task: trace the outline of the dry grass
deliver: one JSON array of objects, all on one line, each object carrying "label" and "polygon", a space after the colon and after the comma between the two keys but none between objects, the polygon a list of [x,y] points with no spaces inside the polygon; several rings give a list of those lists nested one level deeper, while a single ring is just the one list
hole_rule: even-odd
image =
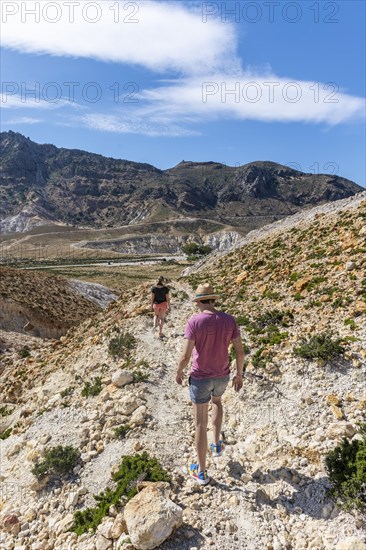
[{"label": "dry grass", "polygon": [[139,284],[144,283],[156,278],[160,275],[164,275],[169,280],[178,278],[187,264],[180,263],[160,262],[162,263],[141,265],[132,264],[128,266],[113,267],[101,266],[92,267],[58,268],[46,271],[49,274],[55,274],[70,278],[78,279],[87,282],[98,283],[106,286],[119,295],[123,289],[130,288]]}]

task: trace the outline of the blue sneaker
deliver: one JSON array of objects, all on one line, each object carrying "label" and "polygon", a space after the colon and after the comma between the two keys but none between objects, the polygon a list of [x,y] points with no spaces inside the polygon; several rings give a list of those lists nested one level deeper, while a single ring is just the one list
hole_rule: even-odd
[{"label": "blue sneaker", "polygon": [[199,466],[200,465],[192,463],[190,467],[190,474],[195,480],[197,482],[201,485],[206,485],[210,482],[210,478],[208,477],[206,469],[205,471],[203,471],[199,472]]},{"label": "blue sneaker", "polygon": [[225,446],[222,440],[221,439],[217,445],[216,445],[212,443],[210,446],[211,448],[212,456],[214,457],[218,457],[222,456]]}]

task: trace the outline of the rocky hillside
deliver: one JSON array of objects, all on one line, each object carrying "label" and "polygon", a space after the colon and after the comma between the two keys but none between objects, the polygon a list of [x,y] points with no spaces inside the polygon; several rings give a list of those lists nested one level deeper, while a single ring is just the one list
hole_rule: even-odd
[{"label": "rocky hillside", "polygon": [[[0,320],[0,330],[14,332],[42,338],[57,338],[66,333],[69,328],[98,313],[102,307],[106,307],[116,296],[100,285],[67,280],[66,278],[23,270],[0,267],[0,303],[1,307]],[[6,332],[2,336],[6,341]]]},{"label": "rocky hillside", "polygon": [[[346,436],[357,440],[357,423],[366,421],[366,194],[297,216],[296,222],[285,220],[252,237],[229,253],[210,260],[195,273],[171,283],[173,306],[162,341],[154,334],[148,304],[149,284],[132,289],[105,311],[68,332],[60,341],[32,349],[29,358],[6,354],[2,358],[0,380],[4,397],[1,451],[2,507],[0,517],[3,548],[29,550],[97,550],[113,548],[209,549],[288,550],[366,550],[366,519],[359,513],[341,511],[328,496],[329,482],[323,457]],[[187,466],[196,458],[193,449],[193,426],[187,384],[182,388],[174,384],[175,372],[186,319],[196,310],[191,300],[192,286],[209,279],[221,293],[220,307],[237,315],[246,349],[247,371],[243,390],[237,395],[230,387],[224,396],[225,417],[223,426],[226,449],[222,459],[209,459],[208,470],[212,480],[206,487],[195,487],[187,476]],[[123,500],[105,508],[106,515],[95,532],[85,532],[79,536],[72,530],[75,512],[97,504],[91,497],[109,487],[111,495],[122,475],[121,457],[145,452],[158,460],[171,476],[170,485],[143,486],[144,474],[129,482],[127,489],[139,485],[141,492],[125,506]],[[70,445],[80,453],[70,475],[57,476],[46,485],[33,474],[56,445]],[[158,525],[148,547],[142,542],[153,521]],[[112,482],[111,472],[119,472]]]},{"label": "rocky hillside", "polygon": [[50,144],[40,145],[21,135],[10,131],[0,134],[0,145],[2,167],[0,177],[0,202],[1,232],[29,230],[34,225],[47,225],[57,223],[91,227],[110,227],[127,224],[135,224],[142,220],[157,221],[188,217],[207,218],[227,225],[241,227],[245,232],[298,211],[306,207],[351,196],[362,190],[360,186],[340,176],[306,174],[272,162],[255,162],[236,168],[213,162],[195,163],[183,161],[174,168],[163,171],[150,165],[109,158],[83,151],[58,148]]}]

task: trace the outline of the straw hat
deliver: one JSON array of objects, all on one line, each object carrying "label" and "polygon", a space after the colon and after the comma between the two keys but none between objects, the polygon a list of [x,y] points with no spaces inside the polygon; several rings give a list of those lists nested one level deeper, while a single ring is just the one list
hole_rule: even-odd
[{"label": "straw hat", "polygon": [[193,301],[197,302],[203,300],[218,299],[219,295],[215,293],[213,289],[209,284],[205,283],[205,284],[200,285],[197,287]]}]

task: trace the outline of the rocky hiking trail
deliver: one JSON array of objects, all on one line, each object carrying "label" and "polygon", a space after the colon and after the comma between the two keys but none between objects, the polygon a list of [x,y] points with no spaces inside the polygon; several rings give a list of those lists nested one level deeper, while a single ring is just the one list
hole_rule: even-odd
[{"label": "rocky hiking trail", "polygon": [[[286,436],[298,412],[301,399],[292,391],[280,390],[264,376],[247,373],[243,390],[237,395],[229,385],[224,397],[224,416],[223,429],[226,446],[223,456],[217,460],[209,456],[207,466],[211,481],[207,487],[198,487],[188,476],[189,463],[196,461],[194,446],[194,425],[188,391],[188,368],[183,388],[175,383],[176,368],[183,341],[185,322],[196,310],[190,299],[173,304],[164,329],[165,338],[160,340],[148,320],[137,321],[134,332],[142,344],[148,360],[153,360],[159,365],[147,383],[147,410],[154,413],[152,426],[143,430],[138,446],[159,458],[160,462],[175,476],[175,502],[184,507],[183,518],[189,526],[178,531],[173,539],[161,545],[162,549],[214,548],[226,550],[245,549],[249,550],[270,549],[336,548],[335,532],[339,540],[345,539],[343,548],[358,548],[357,541],[353,536],[356,532],[352,516],[346,515],[340,520],[332,502],[325,495],[328,484],[324,473],[315,475],[315,479],[296,470],[297,464],[306,468],[311,462],[305,458],[291,463],[286,457],[290,444],[298,444],[304,429],[287,442]],[[279,424],[286,440],[281,442],[274,432]],[[186,285],[176,284],[175,289],[185,292],[189,290]],[[260,432],[261,445],[255,444],[256,432]],[[287,466],[274,467],[279,457]],[[303,422],[309,425],[313,419],[309,415]],[[237,429],[240,423],[242,428],[240,436]],[[288,503],[292,509],[292,515],[288,509]]]},{"label": "rocky hiking trail", "polygon": [[[95,532],[78,536],[71,531],[75,511],[96,505],[93,496],[112,484],[111,477],[123,456],[147,451],[171,474],[170,499],[182,509],[183,525],[157,547],[166,550],[366,550],[365,517],[338,509],[326,494],[329,483],[324,461],[326,454],[340,443],[343,437],[356,438],[357,423],[365,421],[366,330],[364,293],[366,217],[364,196],[338,205],[307,222],[311,212],[296,222],[296,232],[288,233],[284,221],[283,241],[278,238],[281,227],[277,224],[256,242],[211,263],[199,277],[221,287],[221,307],[245,320],[246,314],[253,325],[263,313],[290,310],[294,316],[285,327],[286,339],[268,348],[275,355],[265,365],[254,366],[253,359],[258,346],[248,332],[250,326],[240,323],[242,336],[249,346],[249,362],[242,392],[237,393],[229,386],[223,397],[225,453],[219,460],[208,457],[207,468],[212,481],[205,487],[198,486],[188,477],[188,464],[195,461],[193,420],[186,376],[183,388],[175,383],[176,366],[183,344],[185,322],[196,309],[190,298],[196,278],[172,280],[172,308],[164,328],[165,338],[160,340],[152,325],[152,315],[148,308],[149,284],[137,286],[101,313],[69,331],[61,340],[29,345],[28,357],[5,354],[0,369],[0,385],[10,414],[0,419],[13,429],[11,436],[0,441],[0,529],[0,550],[133,550],[131,545],[123,543],[122,520],[112,509]],[[57,445],[73,445],[82,455],[72,475],[44,490],[30,471],[49,449]],[[323,363],[296,357],[293,351],[302,335],[315,334],[330,327],[347,339],[347,350],[342,358]],[[129,364],[125,357],[114,359],[108,351],[112,338],[129,332],[136,339]],[[101,392],[87,397],[82,392],[84,384],[97,377],[101,378]],[[116,438],[115,427],[130,425],[125,437]],[[276,262],[272,250],[281,246]],[[145,376],[134,381],[139,368]],[[148,522],[151,509],[146,509],[144,520]],[[327,246],[319,259],[319,245]],[[331,240],[324,244],[326,229]],[[307,285],[310,272],[313,286]],[[301,278],[290,280],[293,273]]]},{"label": "rocky hiking trail", "polygon": [[[254,374],[247,376],[243,391],[238,395],[229,387],[224,398],[224,432],[227,446],[224,455],[219,459],[208,458],[208,470],[212,480],[207,487],[197,487],[188,475],[189,464],[195,460],[194,443],[194,428],[187,384],[188,375],[182,388],[175,383],[175,375],[178,358],[182,348],[185,322],[196,309],[189,299],[174,303],[164,328],[165,338],[160,341],[149,317],[130,320],[129,328],[138,340],[137,354],[156,366],[149,371],[149,379],[144,385],[144,395],[148,421],[141,430],[136,441],[129,441],[126,452],[145,450],[158,459],[173,476],[173,500],[182,507],[185,524],[172,538],[161,545],[161,549],[216,548],[226,550],[242,548],[247,550],[299,548],[336,548],[336,536],[341,540],[351,536],[349,543],[354,545],[357,530],[352,516],[339,517],[332,503],[324,494],[328,485],[316,451],[309,452],[309,459],[290,456],[291,447],[300,444],[301,438],[313,420],[310,415],[299,419],[300,396],[284,386],[281,390],[269,381]],[[175,290],[188,291],[184,285],[175,285]],[[310,378],[304,378],[305,387],[311,385]],[[296,431],[291,435],[295,417]],[[283,429],[278,438],[277,428]],[[311,465],[314,458],[317,466]]]}]

